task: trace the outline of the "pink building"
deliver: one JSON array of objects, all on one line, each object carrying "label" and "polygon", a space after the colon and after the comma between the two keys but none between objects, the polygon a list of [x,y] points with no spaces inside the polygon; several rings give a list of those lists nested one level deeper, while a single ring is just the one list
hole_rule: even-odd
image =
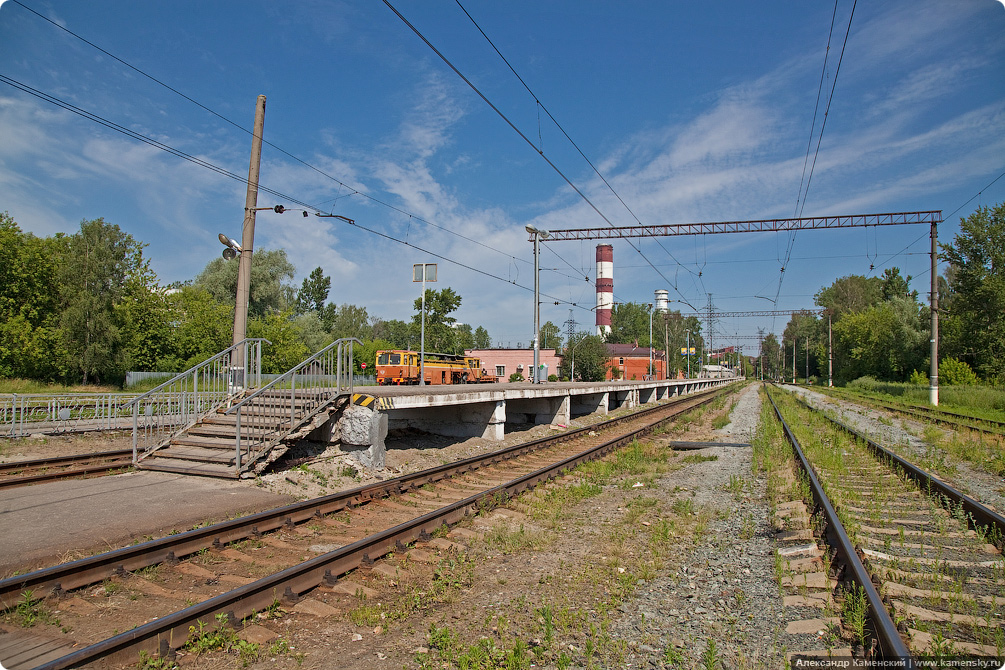
[{"label": "pink building", "polygon": [[[511,374],[518,373],[527,381],[530,377],[530,371],[533,366],[534,354],[533,349],[484,349],[480,350],[466,350],[464,355],[479,358],[481,362],[481,367],[491,374],[495,374],[499,382],[508,382]],[[540,363],[547,367],[547,375],[559,375],[558,370],[561,358],[555,349],[540,349],[539,354]]]}]

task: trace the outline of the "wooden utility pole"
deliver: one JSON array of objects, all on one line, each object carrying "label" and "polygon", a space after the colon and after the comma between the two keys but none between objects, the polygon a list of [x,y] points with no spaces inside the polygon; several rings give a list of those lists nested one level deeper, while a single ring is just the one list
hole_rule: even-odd
[{"label": "wooden utility pole", "polygon": [[[259,95],[257,99],[255,120],[242,234],[242,247],[239,264],[234,321],[233,344],[236,345],[245,339],[246,333],[255,227],[258,189],[266,99],[266,95]],[[243,360],[239,360],[239,364],[243,365]],[[239,353],[239,358],[243,355]]]}]

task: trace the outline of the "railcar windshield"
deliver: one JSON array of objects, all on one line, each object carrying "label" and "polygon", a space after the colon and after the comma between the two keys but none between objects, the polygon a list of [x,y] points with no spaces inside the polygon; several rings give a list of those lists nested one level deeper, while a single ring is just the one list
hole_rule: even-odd
[{"label": "railcar windshield", "polygon": [[380,365],[397,365],[401,364],[401,354],[399,353],[383,352],[378,355],[377,364]]}]

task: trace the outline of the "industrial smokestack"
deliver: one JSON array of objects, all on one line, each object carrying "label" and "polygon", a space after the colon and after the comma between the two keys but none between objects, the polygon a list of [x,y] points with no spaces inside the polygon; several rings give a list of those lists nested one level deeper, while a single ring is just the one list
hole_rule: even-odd
[{"label": "industrial smokestack", "polygon": [[655,310],[660,313],[666,314],[669,309],[669,305],[668,290],[656,290],[654,293],[654,298]]},{"label": "industrial smokestack", "polygon": [[597,298],[596,320],[597,334],[602,337],[606,337],[611,331],[611,312],[613,305],[613,246],[608,244],[602,244],[596,246],[597,278],[596,284]]}]

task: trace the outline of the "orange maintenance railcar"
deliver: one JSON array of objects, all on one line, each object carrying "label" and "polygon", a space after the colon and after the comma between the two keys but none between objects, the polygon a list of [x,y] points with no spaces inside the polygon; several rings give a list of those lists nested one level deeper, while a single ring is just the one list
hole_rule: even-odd
[{"label": "orange maintenance railcar", "polygon": [[[461,355],[426,353],[424,359],[424,368],[425,383],[429,385],[473,383],[492,383],[497,381],[495,375],[489,375],[481,366],[480,359]],[[407,350],[384,350],[376,352],[376,377],[378,385],[415,385],[419,383],[420,374],[419,353]]]}]

